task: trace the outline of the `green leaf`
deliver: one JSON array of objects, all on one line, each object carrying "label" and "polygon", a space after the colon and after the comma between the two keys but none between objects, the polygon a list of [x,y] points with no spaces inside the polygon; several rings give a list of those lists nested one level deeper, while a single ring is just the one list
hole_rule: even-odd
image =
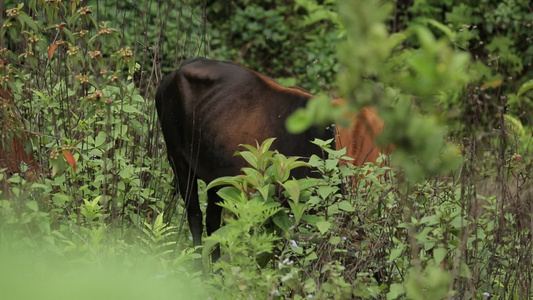
[{"label": "green leaf", "polygon": [[289,216],[282,210],[278,212],[272,219],[275,225],[279,228],[284,232],[286,233],[290,231],[290,227],[292,226]]},{"label": "green leaf", "polygon": [[144,98],[140,95],[139,94],[135,94],[132,96],[132,100],[133,102],[142,103],[144,102]]},{"label": "green leaf", "polygon": [[316,223],[316,225],[319,231],[323,234],[325,234],[330,228],[332,224],[330,222],[326,221],[320,221]]},{"label": "green leaf", "polygon": [[[239,144],[239,147],[241,147],[245,148],[250,152],[254,154],[254,156],[258,157],[260,156],[258,148],[259,148],[259,145],[254,146],[245,144]],[[240,155],[242,154],[238,151],[236,151],[233,156]],[[256,142],[257,144],[257,141]]]},{"label": "green leaf", "polygon": [[[202,250],[202,260],[204,263],[204,265],[208,265],[207,261],[208,262],[209,261],[211,252],[215,249],[218,243],[216,240],[212,239],[208,239],[204,242]],[[217,233],[220,229],[216,231]],[[220,227],[223,228],[225,227]]]},{"label": "green leaf", "polygon": [[[238,189],[234,187],[225,187],[220,189],[217,193],[222,199],[231,203],[232,202],[241,202],[241,200],[243,196],[243,192]],[[245,195],[244,198],[246,198]]]},{"label": "green leaf", "polygon": [[341,242],[341,238],[338,236],[332,236],[331,238],[330,236],[329,243],[332,245],[337,245]]},{"label": "green leaf", "polygon": [[277,138],[268,138],[260,145],[259,150],[260,155],[262,155],[268,152],[271,146],[276,139]]},{"label": "green leaf", "polygon": [[354,212],[355,210],[351,203],[345,200],[338,203],[339,207],[339,209],[349,212]]},{"label": "green leaf", "polygon": [[67,38],[67,39],[69,42],[74,44],[76,42],[76,38],[74,36],[71,31],[66,28],[63,28],[62,30],[65,34]]},{"label": "green leaf", "polygon": [[300,185],[298,181],[299,180],[290,180],[283,183],[281,184],[288,193],[290,198],[291,199],[296,203],[300,202],[299,201],[300,195]]},{"label": "green leaf", "polygon": [[394,261],[395,260],[401,255],[403,251],[403,247],[401,248],[396,248],[392,250],[391,250],[389,258],[390,261]]},{"label": "green leaf", "polygon": [[128,179],[132,177],[134,172],[134,170],[133,166],[129,165],[127,165],[119,172],[119,176],[123,179]]},{"label": "green leaf", "polygon": [[237,153],[244,158],[248,163],[250,166],[256,169],[258,169],[258,160],[256,156],[252,153],[248,151],[242,151]]},{"label": "green leaf", "polygon": [[22,12],[17,16],[17,18],[21,24],[27,24],[32,30],[37,31],[38,31],[38,29],[37,25],[33,19],[29,17],[26,13]]},{"label": "green leaf", "polygon": [[305,261],[309,261],[318,259],[318,257],[315,251],[311,252],[305,259]]},{"label": "green leaf", "polygon": [[130,105],[126,104],[124,104],[122,108],[124,112],[129,113],[141,114],[140,113],[140,111],[136,108]]},{"label": "green leaf", "polygon": [[308,129],[311,125],[312,124],[312,120],[305,109],[298,109],[290,116],[286,119],[286,125],[287,131],[293,134],[296,134],[301,133]]},{"label": "green leaf", "polygon": [[27,207],[36,212],[39,210],[37,201],[33,200],[29,201],[26,204]]},{"label": "green leaf", "polygon": [[519,137],[523,137],[527,134],[520,120],[508,114],[503,114],[504,118],[506,122],[507,127],[515,134]]},{"label": "green leaf", "polygon": [[257,170],[253,168],[242,168],[242,171],[247,175],[243,176],[248,178],[242,178],[244,179],[255,186],[259,184],[262,180],[263,179],[263,175]]},{"label": "green leaf", "polygon": [[95,147],[99,147],[106,142],[107,135],[104,131],[100,131],[97,136],[95,140]]},{"label": "green leaf", "polygon": [[463,262],[461,264],[460,276],[467,278],[472,278],[472,275],[470,270],[467,264]]},{"label": "green leaf", "polygon": [[443,33],[447,35],[449,39],[453,40],[455,38],[455,34],[450,28],[443,24],[433,19],[427,19],[426,22],[431,25],[432,25],[443,32]]},{"label": "green leaf", "polygon": [[394,283],[390,285],[390,290],[387,294],[386,296],[387,300],[391,300],[396,299],[406,292],[405,291],[403,284],[398,283]]},{"label": "green leaf", "polygon": [[71,201],[71,197],[67,195],[63,194],[54,194],[52,197],[54,203],[57,207],[61,207],[62,206],[66,203]]},{"label": "green leaf", "polygon": [[422,47],[427,51],[435,51],[434,47],[436,43],[434,35],[433,35],[429,29],[423,26],[418,26],[418,25],[413,27],[413,28],[417,35]]},{"label": "green leaf", "polygon": [[263,198],[264,201],[267,201],[269,197],[270,185],[268,184],[260,187],[257,187],[256,190],[259,191],[259,192]]},{"label": "green leaf", "polygon": [[32,183],[31,188],[32,189],[42,189],[46,191],[50,190],[50,186],[44,184],[36,183]]},{"label": "green leaf", "polygon": [[441,263],[444,259],[447,253],[447,250],[444,248],[440,247],[433,250],[433,252],[434,258],[437,265]]},{"label": "green leaf", "polygon": [[239,182],[239,181],[234,178],[235,177],[228,176],[224,176],[226,177],[221,177],[216,179],[212,181],[207,185],[206,190],[208,190],[214,187],[224,185],[230,185],[237,186]]},{"label": "green leaf", "polygon": [[335,193],[338,189],[338,187],[332,186],[321,186],[318,188],[318,192],[320,196],[322,199],[326,199],[330,194]]},{"label": "green leaf", "polygon": [[457,228],[457,229],[465,227],[468,223],[467,220],[462,217],[463,216],[457,215],[450,223],[450,224],[453,228]]},{"label": "green leaf", "polygon": [[299,223],[304,213],[307,208],[307,204],[305,203],[298,203],[291,201],[289,201],[289,205],[291,209],[292,212],[294,213],[295,223]]},{"label": "green leaf", "polygon": [[315,187],[321,184],[323,181],[322,179],[310,178],[305,178],[303,179],[299,179],[300,186],[301,190],[308,190],[313,187]]},{"label": "green leaf", "polygon": [[326,162],[326,170],[331,171],[329,170],[334,170],[335,168],[338,164],[339,160],[337,159],[328,159],[324,162]]},{"label": "green leaf", "polygon": [[163,224],[163,213],[162,213],[157,216],[153,226],[153,228],[158,228],[162,226]]},{"label": "green leaf", "polygon": [[426,224],[431,226],[432,225],[438,224],[440,221],[440,216],[438,215],[429,215],[431,216],[426,216],[422,218],[421,219],[419,223],[422,224]]},{"label": "green leaf", "polygon": [[323,217],[321,217],[314,215],[304,215],[302,216],[302,220],[303,220],[309,224],[309,225],[316,226],[317,223],[322,221],[323,219]]},{"label": "green leaf", "polygon": [[517,94],[517,96],[520,96],[529,91],[533,89],[533,79],[531,79],[523,84],[520,88]]}]

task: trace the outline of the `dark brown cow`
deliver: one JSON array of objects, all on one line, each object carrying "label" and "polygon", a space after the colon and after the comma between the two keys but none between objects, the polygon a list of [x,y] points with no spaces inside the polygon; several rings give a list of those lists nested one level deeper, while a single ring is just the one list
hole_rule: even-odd
[{"label": "dark brown cow", "polygon": [[[156,95],[156,105],[162,130],[167,147],[168,157],[177,179],[178,191],[185,201],[189,224],[193,237],[194,245],[200,245],[203,228],[201,211],[198,198],[197,179],[202,179],[208,183],[217,177],[238,175],[246,164],[243,158],[232,155],[240,149],[239,144],[254,144],[272,137],[277,138],[272,147],[282,153],[291,156],[309,157],[313,154],[321,155],[320,148],[308,142],[317,138],[325,140],[334,137],[333,132],[313,127],[301,134],[295,135],[289,134],[285,128],[285,119],[299,108],[305,107],[312,95],[299,88],[289,88],[281,86],[273,80],[256,72],[229,62],[216,61],[203,58],[196,58],[185,61],[180,68],[163,79]],[[206,226],[208,236],[220,227],[222,208],[216,204],[220,201],[215,189],[209,189]],[[347,130],[347,136],[342,128],[336,142],[348,145],[348,154],[355,155],[350,150],[352,131],[364,135],[358,128],[363,127],[364,132],[368,126],[360,126],[366,117],[353,119],[358,123]],[[311,175],[310,170],[298,167],[291,175],[300,178]],[[377,148],[356,150],[377,153]],[[211,256],[216,260],[220,254],[218,248]],[[369,136],[373,141],[374,135]]]}]

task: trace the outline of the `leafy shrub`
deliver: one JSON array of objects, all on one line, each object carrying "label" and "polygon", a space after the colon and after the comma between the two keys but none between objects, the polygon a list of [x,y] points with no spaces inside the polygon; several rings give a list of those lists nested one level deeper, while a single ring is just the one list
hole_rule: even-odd
[{"label": "leafy shrub", "polygon": [[339,25],[334,1],[299,0],[279,3],[264,0],[261,4],[248,1],[232,1],[230,5],[223,1],[212,1],[208,7],[209,19],[213,27],[210,31],[211,38],[212,56],[219,59],[236,61],[250,68],[280,79],[282,83],[289,85],[298,85],[314,93],[331,89],[335,87],[334,77],[339,67],[334,55],[337,43],[341,35],[338,31]]}]

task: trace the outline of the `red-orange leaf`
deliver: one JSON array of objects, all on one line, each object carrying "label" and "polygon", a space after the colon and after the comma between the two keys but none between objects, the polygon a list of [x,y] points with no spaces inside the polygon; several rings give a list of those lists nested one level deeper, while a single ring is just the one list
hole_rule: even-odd
[{"label": "red-orange leaf", "polygon": [[77,168],[77,166],[76,161],[72,153],[67,150],[62,150],[63,155],[65,158],[68,164],[73,166],[74,170],[75,172]]},{"label": "red-orange leaf", "polygon": [[49,60],[50,59],[51,59],[52,56],[57,47],[57,45],[58,44],[54,43],[50,46],[48,53]]}]

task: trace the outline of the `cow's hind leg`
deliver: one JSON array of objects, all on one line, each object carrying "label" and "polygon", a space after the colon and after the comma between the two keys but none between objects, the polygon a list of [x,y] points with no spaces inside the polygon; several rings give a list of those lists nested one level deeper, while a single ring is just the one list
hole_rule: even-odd
[{"label": "cow's hind leg", "polygon": [[[176,187],[177,185],[178,194],[182,197],[187,214],[187,218],[190,230],[192,234],[194,247],[201,245],[201,239],[203,231],[203,220],[199,202],[197,178],[190,169],[187,163],[183,160],[175,159],[171,159],[171,164],[175,174],[175,179],[177,182]],[[171,156],[173,158],[180,156]]]},{"label": "cow's hind leg", "polygon": [[198,195],[198,189],[197,178],[192,178],[190,182],[187,191],[183,197],[187,213],[188,223],[192,234],[194,246],[198,246],[202,244],[201,239],[203,230],[203,226],[202,213],[200,207]]},{"label": "cow's hind leg", "polygon": [[[216,188],[208,190],[208,203],[206,215],[206,224],[207,234],[210,235],[214,232],[220,228],[221,223],[221,219],[222,207],[218,205],[221,200],[217,193],[218,189]],[[220,246],[216,245],[218,246],[213,250],[211,254],[212,262],[215,262],[220,256]]]}]

